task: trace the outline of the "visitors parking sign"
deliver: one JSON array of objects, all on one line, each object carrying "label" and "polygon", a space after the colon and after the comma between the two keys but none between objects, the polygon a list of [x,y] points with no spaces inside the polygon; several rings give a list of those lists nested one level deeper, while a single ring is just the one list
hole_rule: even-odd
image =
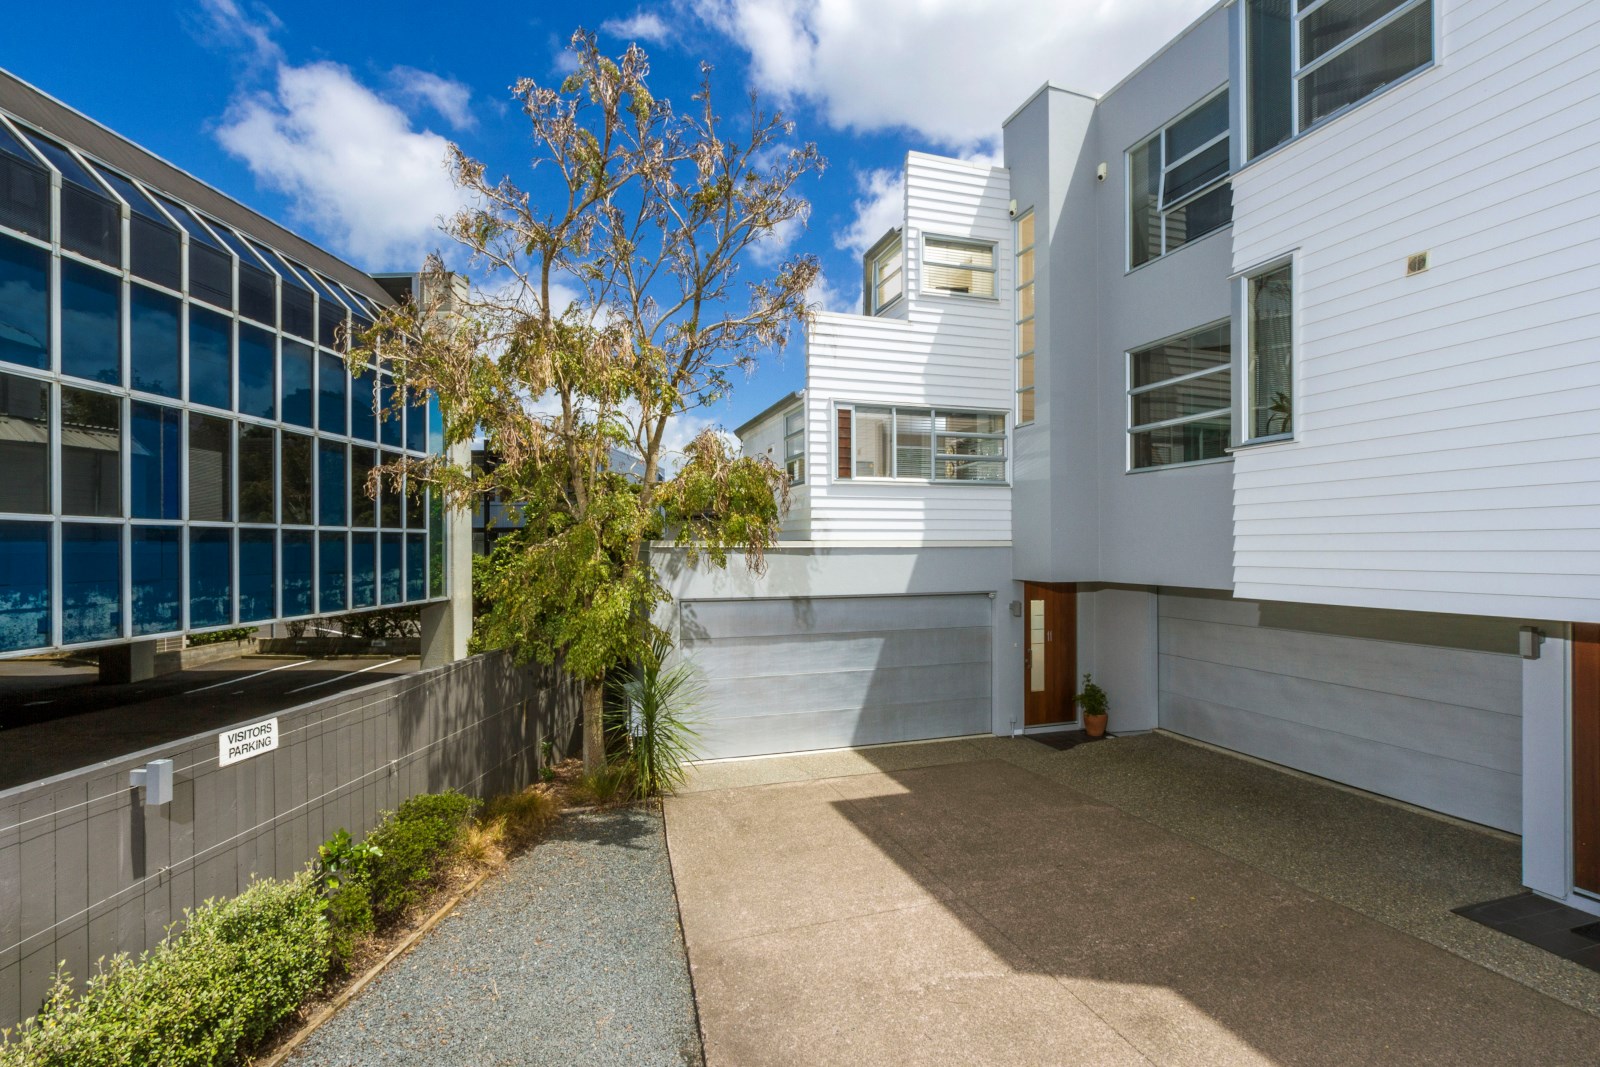
[{"label": "visitors parking sign", "polygon": [[270,719],[225,731],[219,735],[219,766],[225,766],[275,750],[279,744],[279,720],[275,717]]}]

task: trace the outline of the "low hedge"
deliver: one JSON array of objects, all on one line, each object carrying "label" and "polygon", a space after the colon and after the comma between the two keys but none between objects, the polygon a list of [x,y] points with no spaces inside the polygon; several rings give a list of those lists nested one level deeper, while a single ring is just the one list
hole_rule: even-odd
[{"label": "low hedge", "polygon": [[331,940],[320,888],[308,873],[288,881],[260,880],[236,897],[185,911],[186,929],[135,959],[123,953],[103,962],[81,994],[73,992],[70,977],[63,971],[39,1015],[21,1026],[0,1049],[0,1065],[7,1067],[131,1067],[155,1063],[168,1067],[204,1067],[231,1062],[256,1045],[326,981],[331,961]]}]

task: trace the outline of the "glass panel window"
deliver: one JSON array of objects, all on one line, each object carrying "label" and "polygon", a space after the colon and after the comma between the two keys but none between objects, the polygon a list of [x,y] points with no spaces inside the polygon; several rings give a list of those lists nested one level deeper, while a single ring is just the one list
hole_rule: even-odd
[{"label": "glass panel window", "polygon": [[60,238],[63,247],[116,268],[121,267],[121,219],[119,205],[110,198],[107,191],[63,145],[31,132],[29,136],[35,145],[62,174],[60,202]]},{"label": "glass panel window", "polygon": [[361,374],[353,378],[350,384],[351,397],[350,414],[350,432],[352,437],[362,440],[376,442],[378,437],[377,421],[374,409],[375,376],[370,368],[363,368]]},{"label": "glass panel window", "polygon": [[1129,152],[1129,270],[1231,223],[1232,199],[1230,182],[1229,94],[1224,88]]},{"label": "glass panel window", "polygon": [[309,525],[312,519],[312,439],[308,436],[284,431],[281,437],[280,494],[282,513],[281,521],[285,524]]},{"label": "glass panel window", "polygon": [[410,389],[406,391],[407,407],[405,422],[405,447],[412,452],[425,453],[427,450],[426,395]]},{"label": "glass panel window", "polygon": [[223,409],[232,409],[233,353],[232,321],[227,317],[205,309],[191,306],[189,314],[189,360],[188,389],[191,402]]},{"label": "glass panel window", "polygon": [[346,539],[343,533],[321,533],[319,540],[318,569],[318,610],[324,613],[340,612],[347,608],[346,585],[347,564],[346,555]]},{"label": "glass panel window", "polygon": [[232,518],[231,495],[231,420],[191,412],[189,422],[188,460],[189,518],[194,521],[228,521]]},{"label": "glass panel window", "polygon": [[1004,416],[998,413],[937,411],[933,417],[936,437],[936,454],[934,474],[937,480],[1003,482],[1006,476],[1006,445]]},{"label": "glass panel window", "polygon": [[0,224],[46,241],[51,237],[51,180],[49,172],[8,132],[0,130]]},{"label": "glass panel window", "polygon": [[994,246],[990,244],[931,236],[925,238],[923,290],[948,294],[984,297],[993,297],[995,293],[995,271]]},{"label": "glass panel window", "polygon": [[786,413],[785,418],[785,469],[791,485],[803,484],[805,480],[805,414],[802,408]]},{"label": "glass panel window", "polygon": [[180,607],[181,559],[181,529],[177,527],[134,526],[131,533],[132,630],[135,636],[177,631],[182,627]]},{"label": "glass panel window", "polygon": [[376,533],[354,533],[351,540],[351,608],[371,607],[377,605],[377,560]]},{"label": "glass panel window", "polygon": [[932,420],[930,412],[914,410],[896,410],[894,423],[895,445],[894,476],[899,478],[922,479],[930,478],[932,473]]},{"label": "glass panel window", "polygon": [[136,401],[131,404],[130,433],[131,510],[134,518],[175,519],[181,518],[181,498],[180,487],[182,410]]},{"label": "glass panel window", "polygon": [[1024,213],[1016,222],[1016,271],[1017,291],[1016,368],[1017,416],[1019,423],[1032,422],[1034,417],[1035,294],[1036,279],[1035,274],[1035,216],[1031,210]]},{"label": "glass panel window", "polygon": [[1247,279],[1249,432],[1253,439],[1293,433],[1293,317],[1292,270],[1289,264]]},{"label": "glass panel window", "polygon": [[888,478],[893,476],[892,459],[893,412],[887,409],[857,407],[855,411],[853,473],[856,478]]},{"label": "glass panel window", "polygon": [[275,617],[276,569],[276,554],[275,533],[270,530],[240,529],[239,534],[239,619],[241,623],[264,621]]},{"label": "glass panel window", "polygon": [[380,559],[379,564],[380,596],[382,604],[391,604],[400,602],[402,598],[402,555],[403,535],[399,533],[382,533],[380,537]]},{"label": "glass panel window", "polygon": [[62,526],[62,641],[68,644],[117,638],[121,631],[121,545],[122,529],[121,525],[67,523]]},{"label": "glass panel window", "polygon": [[1230,324],[1224,323],[1129,353],[1130,407],[1130,468],[1134,470],[1220,458],[1230,443],[1232,390],[1232,349]]},{"label": "glass panel window", "polygon": [[406,538],[406,600],[413,601],[426,599],[426,539],[424,534],[416,533],[407,533]]},{"label": "glass panel window", "polygon": [[[1006,472],[1005,416],[1001,413],[869,408],[854,408],[853,476],[942,481],[1005,481]],[[848,423],[841,418],[841,429]]]},{"label": "glass panel window", "polygon": [[177,298],[137,284],[130,287],[130,355],[131,385],[133,389],[177,399],[181,396],[181,303]]},{"label": "glass panel window", "polygon": [[0,651],[11,652],[50,645],[50,527],[46,522],[0,522]]},{"label": "glass panel window", "polygon": [[342,526],[346,524],[348,495],[347,466],[347,450],[345,444],[323,441],[319,443],[318,493],[319,501],[318,524],[326,526]]},{"label": "glass panel window", "polygon": [[309,346],[286,339],[282,343],[282,418],[284,422],[308,428],[313,428],[313,351]]},{"label": "glass panel window", "polygon": [[121,399],[112,395],[63,386],[61,394],[61,421],[62,511],[68,515],[98,517],[119,517],[122,513],[120,487],[121,459]]},{"label": "glass panel window", "polygon": [[[397,474],[389,474],[382,479],[379,503],[381,526],[395,528],[402,526],[401,477]],[[381,457],[381,464],[387,467],[399,461],[399,455],[385,452]]]},{"label": "glass panel window", "polygon": [[352,526],[371,527],[376,525],[376,502],[368,492],[368,481],[377,461],[376,450],[355,445],[351,451],[352,456],[351,493],[351,522]]},{"label": "glass panel window", "polygon": [[6,473],[0,480],[0,513],[45,514],[50,513],[50,415],[49,386],[41,381],[16,375],[0,373],[0,469]]},{"label": "glass panel window", "polygon": [[282,327],[284,332],[309,340],[313,340],[314,299],[312,294],[295,282],[286,273],[281,291],[282,311]]},{"label": "glass panel window", "polygon": [[1292,43],[1293,27],[1292,0],[1248,0],[1245,14],[1248,153],[1250,159],[1290,138],[1293,133],[1293,70]]},{"label": "glass panel window", "polygon": [[117,276],[63,257],[61,265],[61,373],[114,385],[121,384],[121,280]]},{"label": "glass panel window", "polygon": [[413,477],[407,474],[405,497],[405,526],[413,530],[423,528],[425,521],[425,501],[426,489]]},{"label": "glass panel window", "polygon": [[191,528],[189,532],[189,597],[190,627],[202,627],[226,625],[232,622],[232,531],[224,528]]},{"label": "glass panel window", "polygon": [[875,315],[898,301],[903,294],[903,250],[897,233],[894,245],[879,253],[871,265],[872,310]]},{"label": "glass panel window", "polygon": [[38,369],[47,369],[50,365],[50,333],[49,252],[9,237],[0,237],[0,361]]},{"label": "glass panel window", "polygon": [[275,507],[277,481],[274,468],[275,432],[272,428],[239,423],[239,517],[241,522],[270,524],[276,521]]},{"label": "glass panel window", "polygon": [[385,447],[402,448],[404,441],[402,419],[404,410],[398,403],[399,389],[388,375],[380,375],[378,389],[379,416],[381,420],[381,442]]},{"label": "glass panel window", "polygon": [[173,225],[142,191],[129,180],[114,172],[101,167],[98,172],[130,206],[130,268],[133,275],[174,290],[180,289],[182,282],[182,247],[180,234]]},{"label": "glass panel window", "polygon": [[312,588],[313,562],[313,534],[308,531],[283,531],[282,536],[282,609],[283,617],[290,618],[312,614],[313,610]]},{"label": "glass panel window", "polygon": [[241,323],[239,327],[239,385],[238,408],[241,413],[265,419],[276,419],[276,357],[274,335],[260,328]]},{"label": "glass panel window", "polygon": [[320,352],[318,358],[318,428],[326,433],[344,434],[346,430],[346,413],[348,376],[343,358],[327,352]]}]

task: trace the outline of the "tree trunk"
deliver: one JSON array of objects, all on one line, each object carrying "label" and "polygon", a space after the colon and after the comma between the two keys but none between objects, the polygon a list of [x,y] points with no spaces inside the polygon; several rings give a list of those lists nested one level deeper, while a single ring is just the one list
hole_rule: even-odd
[{"label": "tree trunk", "polygon": [[603,679],[585,679],[583,684],[582,733],[584,768],[585,774],[591,774],[600,770],[605,764],[605,742],[603,724],[603,710],[604,684]]}]

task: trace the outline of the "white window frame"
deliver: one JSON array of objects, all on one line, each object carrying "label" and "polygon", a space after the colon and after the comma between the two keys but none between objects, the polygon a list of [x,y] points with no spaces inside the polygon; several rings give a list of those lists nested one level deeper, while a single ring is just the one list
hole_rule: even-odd
[{"label": "white window frame", "polygon": [[[1320,56],[1308,65],[1301,65],[1301,21],[1334,0],[1292,0],[1290,38],[1290,133],[1280,144],[1256,150],[1249,142],[1250,115],[1249,20],[1245,11],[1241,9],[1240,27],[1241,61],[1245,66],[1239,111],[1242,117],[1243,159],[1245,164],[1253,162],[1361,106],[1382,94],[1438,66],[1440,53],[1439,4],[1433,0],[1408,0]],[[1305,126],[1301,126],[1301,85],[1303,78],[1425,4],[1430,4],[1430,59],[1416,68]]]},{"label": "white window frame", "polygon": [[1231,354],[1230,360],[1212,367],[1179,375],[1143,386],[1133,385],[1133,361],[1136,354],[1224,326],[1232,327],[1231,319],[1223,318],[1129,350],[1125,354],[1126,419],[1127,429],[1125,472],[1131,474],[1224,462],[1230,458],[1225,451],[1222,456],[1139,467],[1134,465],[1135,439],[1138,434],[1224,415],[1230,419],[1230,445],[1234,412],[1231,397],[1227,406],[1210,411],[1137,425],[1133,421],[1134,398],[1157,389],[1224,373],[1232,374],[1237,361],[1236,354]]},{"label": "white window frame", "polygon": [[[959,486],[1008,486],[1011,456],[1009,428],[1012,422],[1012,413],[996,409],[947,406],[929,406],[866,402],[839,402],[834,405],[830,433],[833,464],[831,470],[837,473],[840,456],[838,436],[838,416],[841,411],[851,412],[852,450],[850,456],[851,475],[845,479],[834,478],[835,482],[872,484],[893,483]],[[931,477],[900,476],[897,471],[889,475],[860,476],[855,473],[854,447],[860,430],[859,408],[889,412],[890,437],[888,454],[892,465],[898,463],[898,416],[903,413],[929,416]],[[970,479],[942,478],[937,475],[940,460],[968,461],[974,459],[1000,462],[1005,473],[1001,479]],[[960,433],[942,432],[935,427],[938,414],[955,415],[991,415],[1001,418],[1002,429],[999,433],[965,432]],[[1002,441],[1002,452],[1000,456],[986,457],[942,453],[938,450],[940,437],[970,437]]]},{"label": "white window frame", "polygon": [[[1015,290],[1014,363],[1014,391],[1017,398],[1013,424],[1018,427],[1032,425],[1037,417],[1037,395],[1036,384],[1038,371],[1037,350],[1037,305],[1039,289],[1037,285],[1038,257],[1035,253],[1032,273],[1026,281],[1022,280],[1020,266],[1014,271]],[[1014,227],[1014,260],[1019,264],[1024,253],[1038,250],[1038,221],[1032,207],[1019,214]],[[1035,331],[1033,347],[1026,352],[1022,351],[1020,342],[1022,325],[1033,322]],[[1034,383],[1025,387],[1021,385],[1020,365],[1023,357],[1032,360]],[[1026,288],[1032,288],[1034,297],[1034,313],[1023,318],[1021,293]],[[1031,396],[1035,405],[1033,418],[1022,419],[1022,398],[1024,394]],[[1033,242],[1024,247],[1020,243],[1023,221],[1031,221],[1033,229]]]},{"label": "white window frame", "polygon": [[[784,470],[789,476],[791,486],[804,485],[806,478],[805,466],[806,456],[805,439],[806,435],[805,406],[801,405],[786,412],[783,417],[784,443]],[[797,459],[800,465],[800,475],[797,479],[792,473],[792,465]],[[798,418],[798,429],[790,430],[790,420]],[[798,437],[798,447],[791,443]]]},{"label": "white window frame", "polygon": [[[999,298],[998,281],[998,245],[994,242],[972,237],[923,232],[921,240],[922,251],[920,269],[919,288],[923,294],[955,299],[997,302]],[[942,264],[936,266],[989,274],[992,278],[990,295],[974,293],[962,293],[931,286],[927,282],[930,275],[928,253],[930,245],[948,246],[987,250],[990,254],[990,266],[953,266]]]},{"label": "white window frame", "polygon": [[[1301,290],[1297,256],[1289,255],[1264,262],[1237,275],[1241,312],[1236,347],[1239,369],[1236,375],[1240,400],[1234,415],[1234,431],[1238,448],[1292,441],[1296,439],[1299,431],[1300,366]],[[1253,413],[1254,380],[1251,373],[1252,317],[1249,288],[1251,280],[1288,267],[1291,287],[1290,373],[1291,429],[1279,433],[1253,436]]]},{"label": "white window frame", "polygon": [[[1177,249],[1227,228],[1231,221],[1197,238],[1189,239],[1176,248],[1168,248],[1167,227],[1169,215],[1230,182],[1233,175],[1233,156],[1230,145],[1230,165],[1227,172],[1201,187],[1170,203],[1166,202],[1166,177],[1170,171],[1220,143],[1228,141],[1232,134],[1232,105],[1230,101],[1229,120],[1223,131],[1178,159],[1170,161],[1166,159],[1167,132],[1173,127],[1229,91],[1229,85],[1225,83],[1203,97],[1148,136],[1134,143],[1124,152],[1124,203],[1125,272],[1131,272],[1163,258]],[[1133,210],[1132,187],[1134,172],[1132,161],[1134,153],[1155,141],[1160,163],[1155,210],[1160,219],[1160,248],[1144,262],[1135,265],[1132,260],[1132,232]]]},{"label": "white window frame", "polygon": [[[905,252],[903,236],[897,238],[893,243],[881,249],[872,259],[870,269],[870,290],[869,297],[874,315],[879,314],[901,302],[905,295]],[[886,301],[879,302],[879,293],[885,278],[898,276],[899,284],[899,292],[892,298]],[[898,266],[886,275],[882,270],[885,261],[892,256],[897,257]]]}]

